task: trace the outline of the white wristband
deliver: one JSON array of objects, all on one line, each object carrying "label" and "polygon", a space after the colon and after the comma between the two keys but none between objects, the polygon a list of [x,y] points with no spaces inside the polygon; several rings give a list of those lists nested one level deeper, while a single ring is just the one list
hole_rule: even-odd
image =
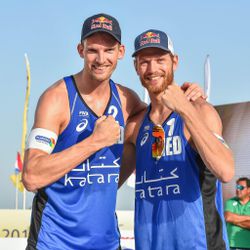
[{"label": "white wristband", "polygon": [[32,130],[31,131],[29,137],[27,141],[27,149],[32,148],[41,150],[49,154],[51,154],[56,144],[58,136],[52,131],[46,129],[40,128],[36,128]]},{"label": "white wristband", "polygon": [[217,138],[220,142],[221,141],[224,146],[229,149],[229,147],[227,143],[225,142],[224,138],[217,134],[218,133],[213,132],[213,133]]}]

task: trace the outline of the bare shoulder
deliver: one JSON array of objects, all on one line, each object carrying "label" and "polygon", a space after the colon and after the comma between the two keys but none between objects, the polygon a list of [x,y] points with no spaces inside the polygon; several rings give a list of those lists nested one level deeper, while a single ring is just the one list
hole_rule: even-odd
[{"label": "bare shoulder", "polygon": [[128,118],[145,109],[147,105],[143,102],[141,100],[135,91],[131,90],[131,89],[124,86],[120,84],[117,84],[118,92],[122,103],[122,107],[125,121],[127,121]]},{"label": "bare shoulder", "polygon": [[221,134],[222,130],[222,123],[219,115],[215,108],[214,108],[212,104],[209,103],[205,100],[201,98],[200,98],[193,102],[193,105],[205,123],[210,129],[211,130],[219,134]]},{"label": "bare shoulder", "polygon": [[67,92],[64,80],[59,80],[47,89],[44,92],[39,99],[36,110],[35,117],[34,127],[40,127],[52,130],[57,133],[60,133],[61,127],[66,120],[70,113],[64,111],[69,110],[69,105]]},{"label": "bare shoulder", "polygon": [[119,94],[121,94],[121,96],[133,96],[134,98],[138,98],[139,100],[139,96],[131,89],[121,84],[117,83],[115,84],[117,85]]},{"label": "bare shoulder", "polygon": [[62,107],[62,105],[67,99],[67,93],[65,84],[63,80],[59,80],[43,92],[39,99],[37,108],[45,108],[53,111],[54,109],[59,108],[60,108],[60,103]]}]

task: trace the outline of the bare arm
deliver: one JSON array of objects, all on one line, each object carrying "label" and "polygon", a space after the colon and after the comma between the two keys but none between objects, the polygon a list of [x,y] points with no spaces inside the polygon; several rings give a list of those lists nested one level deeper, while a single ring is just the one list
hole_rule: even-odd
[{"label": "bare arm", "polygon": [[172,85],[168,87],[165,93],[162,97],[162,101],[171,109],[179,113],[183,119],[188,132],[196,148],[204,163],[217,178],[224,182],[227,182],[231,180],[234,174],[234,162],[231,150],[224,145],[214,134],[215,133],[221,136],[222,134],[222,124],[219,116],[214,108],[203,100],[204,101],[199,100],[198,104],[193,104],[187,101],[187,100],[177,85]]},{"label": "bare arm", "polygon": [[[58,153],[50,154],[50,155],[38,149],[28,149],[25,153],[23,175],[23,182],[28,191],[34,191],[50,184],[59,179],[101,148],[114,144],[119,137],[119,126],[112,117],[101,117],[96,123],[93,133],[88,137],[82,141]],[[41,97],[38,104],[33,128],[44,128],[59,134],[61,133],[63,129],[69,121],[69,106],[65,87],[62,83],[54,87],[47,90]],[[111,130],[113,131],[112,135],[108,132]]]},{"label": "bare arm", "polygon": [[122,158],[122,162],[121,166],[119,180],[118,187],[119,189],[134,171],[136,166],[136,151],[135,146],[133,143],[127,142],[123,144],[125,145],[124,146]]},{"label": "bare arm", "polygon": [[216,134],[222,137],[222,124],[220,118],[217,113],[215,109],[210,105],[205,102],[197,107],[191,106],[193,107],[184,111],[182,115],[185,121],[185,125],[190,133],[193,142],[197,150],[203,161],[213,174],[223,182],[227,182],[231,180],[234,174],[234,162],[231,150],[220,141],[215,135]]},{"label": "bare arm", "polygon": [[243,228],[248,229],[250,230],[250,216],[244,215],[239,215],[228,211],[227,210],[224,214],[226,222],[230,223]]},{"label": "bare arm", "polygon": [[119,180],[118,187],[121,187],[123,184],[133,172],[135,170],[136,166],[136,140],[140,126],[142,118],[144,117],[145,111],[145,110],[134,116],[129,119],[125,129],[125,134],[124,138],[125,138],[123,153],[122,157],[122,161]]}]

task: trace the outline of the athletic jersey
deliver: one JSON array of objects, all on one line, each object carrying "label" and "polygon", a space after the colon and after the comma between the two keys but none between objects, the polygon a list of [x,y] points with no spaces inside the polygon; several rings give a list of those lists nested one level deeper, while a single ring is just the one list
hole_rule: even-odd
[{"label": "athletic jersey", "polygon": [[[233,248],[237,248],[241,249],[242,248],[246,249],[250,249],[250,231],[249,229],[238,226],[232,223],[227,223],[227,230],[229,239],[230,247]],[[226,211],[243,216],[250,216],[250,201],[243,205],[238,197],[234,197],[232,198],[227,200],[225,204],[225,211]]]},{"label": "athletic jersey", "polygon": [[223,216],[221,185],[217,180],[205,166],[198,154],[191,147],[188,143],[184,135],[183,128],[183,121],[179,114],[172,112],[162,125],[165,132],[165,142],[163,156],[158,160],[152,157],[152,145],[156,139],[152,136],[152,130],[154,125],[149,118],[150,106],[138,133],[136,144],[136,173],[135,232],[136,250],[143,250],[221,250],[228,249],[227,238]]},{"label": "athletic jersey", "polygon": [[[119,246],[119,238],[120,238],[115,211],[118,182],[123,144],[123,137],[119,142],[109,147],[106,147],[98,151],[76,167],[56,182],[38,191],[33,201],[32,220],[27,249],[50,250],[116,250]],[[59,135],[58,140],[53,153],[62,151],[82,141],[93,133],[94,126],[98,117],[88,106],[82,98],[77,88],[73,76],[64,78],[66,84],[70,106],[71,117],[68,125],[64,131]],[[110,99],[103,115],[113,115],[120,126],[122,132],[124,129],[124,122],[121,103],[115,83],[110,80]]]}]

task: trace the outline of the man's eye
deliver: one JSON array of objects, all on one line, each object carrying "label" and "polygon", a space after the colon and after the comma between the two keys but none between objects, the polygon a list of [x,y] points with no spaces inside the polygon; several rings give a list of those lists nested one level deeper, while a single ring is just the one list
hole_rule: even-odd
[{"label": "man's eye", "polygon": [[146,61],[142,61],[140,64],[140,65],[144,66],[148,63]]}]

